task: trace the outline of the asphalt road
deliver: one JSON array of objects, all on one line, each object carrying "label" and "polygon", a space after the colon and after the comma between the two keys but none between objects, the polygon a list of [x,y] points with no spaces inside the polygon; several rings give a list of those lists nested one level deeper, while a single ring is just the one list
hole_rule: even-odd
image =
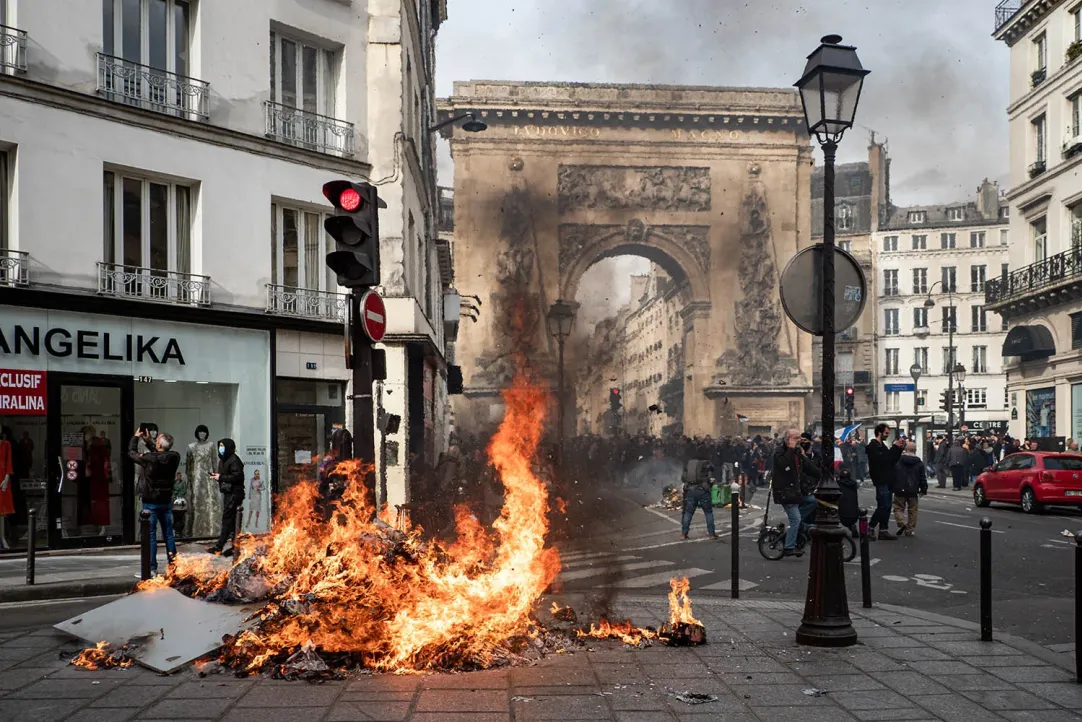
[{"label": "asphalt road", "polygon": [[[935,490],[922,500],[915,537],[870,543],[873,601],[910,607],[978,622],[980,590],[979,551],[979,519],[986,515],[993,521],[993,619],[994,627],[1060,651],[1073,642],[1074,596],[1074,541],[1061,533],[1082,528],[1082,512],[1067,508],[1055,508],[1042,515],[1026,515],[1018,508],[995,504],[985,509],[974,508],[970,493]],[[693,594],[731,594],[731,509],[714,510],[721,541],[708,540],[701,510],[696,512],[689,542],[679,539],[679,511],[643,506],[660,501],[662,482],[653,482],[609,492],[591,513],[589,527],[567,546],[561,578],[567,591],[609,589],[664,590],[672,576],[689,576]],[[802,597],[806,590],[809,555],[773,562],[762,558],[755,547],[764,510],[758,508],[741,511],[740,568],[741,598]],[[847,566],[847,590],[851,607],[861,605],[859,556]],[[869,487],[861,490],[861,505],[874,508],[874,491]],[[783,519],[782,510],[771,504],[771,524]],[[762,504],[767,490],[761,490],[750,503]]]}]

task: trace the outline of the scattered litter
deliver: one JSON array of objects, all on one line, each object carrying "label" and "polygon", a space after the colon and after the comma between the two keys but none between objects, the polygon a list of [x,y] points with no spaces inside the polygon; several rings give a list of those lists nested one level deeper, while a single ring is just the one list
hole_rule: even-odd
[{"label": "scattered litter", "polygon": [[714,695],[695,693],[686,691],[682,692],[678,692],[668,691],[667,695],[687,704],[692,705],[705,704],[711,702],[717,701],[718,697]]},{"label": "scattered litter", "polygon": [[816,697],[816,698],[824,696],[827,692],[814,688],[808,688],[803,690],[803,694],[810,697]]},{"label": "scattered litter", "polygon": [[596,692],[595,695],[598,696],[611,696],[615,693],[611,692]]},{"label": "scattered litter", "polygon": [[525,702],[534,701],[534,698],[527,697],[523,696],[512,696],[510,701],[517,702]]},{"label": "scattered litter", "polygon": [[281,675],[288,679],[300,678],[305,679],[316,679],[329,676],[335,676],[330,671],[328,666],[315,650],[315,646],[310,640],[303,644],[299,650],[288,658],[281,667]]}]

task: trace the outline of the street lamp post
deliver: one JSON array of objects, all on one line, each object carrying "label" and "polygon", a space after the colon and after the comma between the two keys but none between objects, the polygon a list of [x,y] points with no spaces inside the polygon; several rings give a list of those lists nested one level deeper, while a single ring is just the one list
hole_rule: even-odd
[{"label": "street lamp post", "polygon": [[966,376],[966,369],[961,363],[957,363],[952,370],[954,379],[957,381],[959,402],[959,427],[960,433],[965,424],[965,394],[964,383]]},{"label": "street lamp post", "polygon": [[919,363],[914,363],[909,370],[914,383],[914,424],[913,433],[915,434],[916,430],[916,426],[919,421],[920,412],[919,405],[919,399],[918,382],[924,370]]},{"label": "street lamp post", "polygon": [[799,90],[809,134],[815,135],[824,153],[824,232],[821,252],[822,334],[822,406],[821,475],[816,494],[818,503],[816,523],[811,532],[812,541],[809,577],[804,615],[796,634],[797,643],[825,647],[851,646],[857,642],[857,636],[849,616],[841,545],[847,532],[839,523],[838,508],[841,493],[834,475],[835,378],[835,230],[834,226],[835,158],[838,144],[845,130],[852,127],[864,79],[868,72],[861,65],[854,47],[841,45],[842,38],[836,34],[821,38],[821,44],[808,58],[802,77],[795,85]]},{"label": "street lamp post", "polygon": [[565,435],[565,404],[566,400],[564,374],[564,359],[565,341],[570,336],[575,314],[575,309],[571,304],[561,299],[557,299],[550,307],[547,317],[548,332],[557,340],[558,349],[557,410],[558,408],[557,459],[562,469],[563,461],[563,451]]},{"label": "street lamp post", "polygon": [[[954,334],[957,323],[957,311],[954,300],[954,288],[946,290],[950,301],[948,321],[948,347],[949,359],[945,362],[948,378],[948,394],[949,404],[946,437],[948,441],[952,441],[952,434],[954,426],[954,385],[955,371],[958,365],[956,349],[954,343]],[[937,281],[929,288],[924,306],[929,309],[936,305],[931,295],[936,286],[943,285],[941,281]]]}]

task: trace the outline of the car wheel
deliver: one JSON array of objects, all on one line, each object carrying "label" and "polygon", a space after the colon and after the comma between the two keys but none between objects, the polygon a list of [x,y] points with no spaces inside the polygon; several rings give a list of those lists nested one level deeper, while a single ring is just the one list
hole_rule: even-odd
[{"label": "car wheel", "polygon": [[1022,509],[1025,513],[1032,514],[1040,513],[1042,509],[1042,505],[1038,503],[1034,492],[1031,488],[1027,487],[1022,491],[1021,502]]},{"label": "car wheel", "polygon": [[974,502],[975,506],[983,508],[984,507],[988,507],[990,502],[987,498],[983,484],[978,483],[974,488],[973,492]]}]

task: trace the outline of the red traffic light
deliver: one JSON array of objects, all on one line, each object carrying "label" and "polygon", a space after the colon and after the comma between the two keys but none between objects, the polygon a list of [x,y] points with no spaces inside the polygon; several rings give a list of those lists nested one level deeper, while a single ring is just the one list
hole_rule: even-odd
[{"label": "red traffic light", "polygon": [[352,188],[347,188],[340,194],[338,201],[343,210],[350,212],[355,211],[361,205],[362,199],[359,193]]},{"label": "red traffic light", "polygon": [[845,392],[847,396],[853,396],[855,392],[854,388],[852,387],[847,387]]},{"label": "red traffic light", "polygon": [[327,182],[322,189],[325,197],[337,208],[348,213],[353,213],[361,209],[365,201],[356,184],[343,180]]},{"label": "red traffic light", "polygon": [[621,391],[617,388],[612,388],[610,391],[611,395],[615,396],[619,396]]}]

